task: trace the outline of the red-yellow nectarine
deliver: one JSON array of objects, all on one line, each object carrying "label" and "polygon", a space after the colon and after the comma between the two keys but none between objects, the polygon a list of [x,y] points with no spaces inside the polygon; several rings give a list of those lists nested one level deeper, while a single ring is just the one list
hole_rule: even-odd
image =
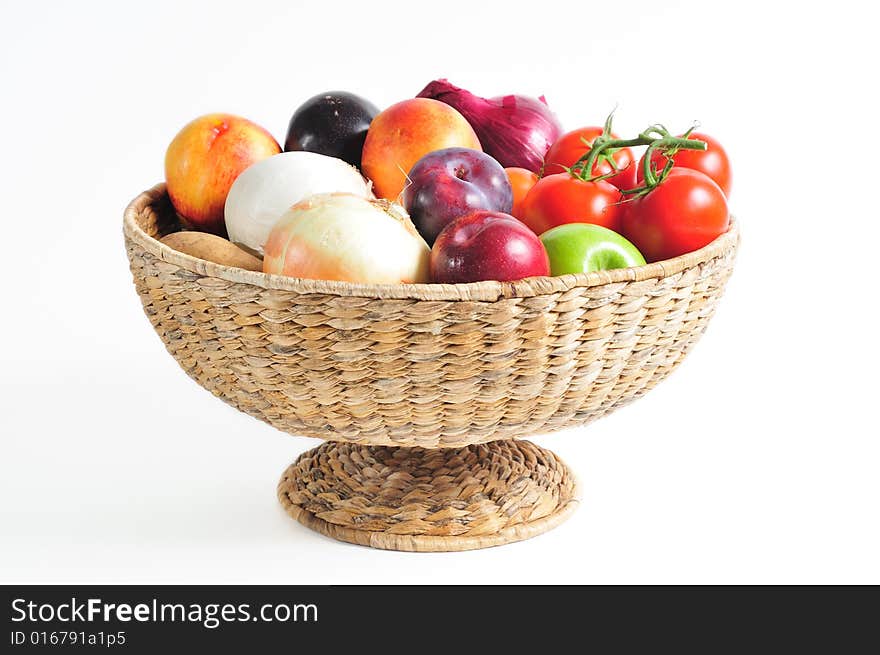
[{"label": "red-yellow nectarine", "polygon": [[224,206],[230,187],[239,174],[252,164],[280,152],[280,146],[269,132],[249,120],[229,114],[215,113],[200,117],[187,124],[173,139],[166,152],[165,169],[168,194],[176,210],[193,228],[225,236]]},{"label": "red-yellow nectarine", "polygon": [[395,104],[378,114],[373,120],[367,133],[362,156],[362,171],[373,183],[373,190],[377,197],[396,201],[406,184],[407,175],[415,163],[424,155],[433,151],[456,146],[482,150],[479,141],[472,127],[458,111],[440,101],[424,98],[413,98]]}]

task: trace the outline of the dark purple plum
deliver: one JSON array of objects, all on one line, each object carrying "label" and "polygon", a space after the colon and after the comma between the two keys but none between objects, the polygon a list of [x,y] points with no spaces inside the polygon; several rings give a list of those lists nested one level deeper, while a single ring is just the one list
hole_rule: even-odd
[{"label": "dark purple plum", "polygon": [[308,151],[341,159],[360,169],[362,151],[368,128],[373,119],[379,112],[378,108],[368,101],[354,94],[342,91],[332,91],[314,96],[301,105],[295,112],[290,121],[284,147],[284,151]]},{"label": "dark purple plum", "polygon": [[506,171],[496,160],[483,152],[467,148],[455,147],[431,152],[421,158],[409,172],[409,182],[403,193],[403,203],[417,229],[430,246],[442,229],[453,220],[478,210],[484,210],[508,213],[512,210],[513,192]]}]

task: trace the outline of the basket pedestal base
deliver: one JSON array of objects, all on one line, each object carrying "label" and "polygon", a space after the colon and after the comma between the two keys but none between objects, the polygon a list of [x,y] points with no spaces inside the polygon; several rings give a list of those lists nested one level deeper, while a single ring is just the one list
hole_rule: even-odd
[{"label": "basket pedestal base", "polygon": [[489,547],[526,539],[551,529],[569,517],[578,504],[576,481],[568,468],[554,454],[527,441],[503,440],[456,449],[434,449],[353,445],[331,441],[304,453],[286,470],[278,486],[278,498],[288,513],[303,525],[335,539],[376,548],[407,551],[458,551]]}]

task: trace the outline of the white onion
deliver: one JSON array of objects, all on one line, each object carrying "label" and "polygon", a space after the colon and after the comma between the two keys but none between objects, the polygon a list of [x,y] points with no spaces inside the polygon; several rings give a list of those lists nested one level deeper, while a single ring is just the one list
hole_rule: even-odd
[{"label": "white onion", "polygon": [[368,184],[357,170],[342,160],[311,152],[298,151],[281,153],[255,163],[240,174],[232,185],[225,203],[225,221],[229,240],[262,255],[267,238],[273,226],[284,212],[301,200],[317,193],[345,192],[368,198],[374,197]]},{"label": "white onion", "polygon": [[403,208],[383,200],[370,200],[348,193],[317,194],[295,205],[282,216],[271,231],[266,247],[263,268],[264,272],[303,278],[333,280],[361,283],[416,283],[428,281],[430,248],[415,229]]}]

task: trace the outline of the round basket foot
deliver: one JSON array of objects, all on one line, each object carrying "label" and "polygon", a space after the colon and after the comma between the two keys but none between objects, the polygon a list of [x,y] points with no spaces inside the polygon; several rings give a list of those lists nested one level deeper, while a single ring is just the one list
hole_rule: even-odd
[{"label": "round basket foot", "polygon": [[288,513],[303,525],[335,539],[381,549],[428,552],[472,550],[523,540],[552,529],[568,518],[578,504],[578,490],[573,474],[556,455],[525,440],[502,440],[456,449],[433,449],[367,446],[328,442],[301,455],[285,472],[278,486],[278,498]]}]

